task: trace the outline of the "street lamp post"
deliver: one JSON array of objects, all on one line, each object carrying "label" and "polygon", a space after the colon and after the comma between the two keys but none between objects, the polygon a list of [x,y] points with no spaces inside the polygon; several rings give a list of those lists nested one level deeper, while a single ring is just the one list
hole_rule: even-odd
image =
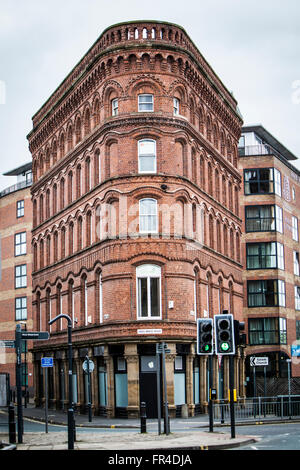
[{"label": "street lamp post", "polygon": [[62,318],[65,318],[68,322],[68,360],[69,368],[68,372],[69,382],[69,398],[68,419],[68,450],[74,450],[74,445],[75,425],[73,403],[73,393],[72,368],[73,370],[72,363],[72,321],[69,316],[64,314],[60,314],[50,321],[49,320],[49,325],[53,324],[53,323]]}]

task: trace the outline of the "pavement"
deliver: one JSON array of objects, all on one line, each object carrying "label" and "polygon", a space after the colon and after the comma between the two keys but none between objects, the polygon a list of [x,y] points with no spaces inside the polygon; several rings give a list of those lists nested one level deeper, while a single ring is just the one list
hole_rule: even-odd
[{"label": "pavement", "polygon": [[[208,431],[209,423],[207,415],[185,418],[175,418],[170,420],[170,435],[158,434],[158,419],[147,419],[147,433],[140,433],[140,419],[124,419],[116,418],[112,419],[96,416],[92,416],[92,422],[88,422],[88,416],[75,413],[76,430],[76,439],[73,450],[137,451],[184,451],[228,449],[249,444],[258,441],[259,437],[240,435],[236,432],[236,437],[231,439],[230,428],[224,431],[219,428],[213,432]],[[62,432],[37,433],[25,432],[23,436],[23,444],[16,444],[16,450],[68,450],[68,438],[66,430],[62,428]],[[28,404],[27,408],[23,408],[23,418],[45,423],[45,410]],[[48,414],[48,425],[67,426],[67,413],[60,410],[49,409]],[[106,428],[110,432],[97,432],[96,428]],[[161,428],[163,434],[164,428],[162,419]],[[131,430],[126,433],[126,429]]]}]

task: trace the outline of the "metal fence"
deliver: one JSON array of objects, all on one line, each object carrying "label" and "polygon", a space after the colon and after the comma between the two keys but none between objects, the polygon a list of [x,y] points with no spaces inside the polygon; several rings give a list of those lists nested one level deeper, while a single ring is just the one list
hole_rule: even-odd
[{"label": "metal fence", "polygon": [[[248,398],[240,402],[236,402],[234,406],[235,410],[235,418],[239,420],[273,418],[280,419],[290,418],[300,416],[300,395],[281,395],[274,397],[266,397]],[[213,404],[213,414],[215,420],[220,420],[222,424],[230,420],[230,404],[223,402]]]}]

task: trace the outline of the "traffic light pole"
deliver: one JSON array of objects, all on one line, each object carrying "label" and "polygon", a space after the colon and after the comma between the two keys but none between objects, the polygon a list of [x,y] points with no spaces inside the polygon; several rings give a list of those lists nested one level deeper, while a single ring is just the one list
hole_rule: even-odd
[{"label": "traffic light pole", "polygon": [[212,359],[212,355],[209,355],[208,362],[209,360],[209,400],[208,404],[209,410],[209,432],[213,432],[213,404],[212,400],[211,393],[213,382],[213,369],[212,365],[213,363]]},{"label": "traffic light pole", "polygon": [[235,420],[234,399],[234,355],[229,355],[229,376],[230,396],[230,406],[231,426],[231,438],[235,438]]}]

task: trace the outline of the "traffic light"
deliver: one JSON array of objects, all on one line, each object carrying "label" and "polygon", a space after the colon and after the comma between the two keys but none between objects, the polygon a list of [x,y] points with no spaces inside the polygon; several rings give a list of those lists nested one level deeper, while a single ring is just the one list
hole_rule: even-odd
[{"label": "traffic light", "polygon": [[237,320],[234,320],[234,329],[235,343],[235,347],[239,346],[246,346],[246,334],[244,333],[239,333],[245,329],[245,322],[241,322]]},{"label": "traffic light", "polygon": [[222,314],[214,316],[215,328],[215,334],[216,354],[220,354],[225,355],[235,354],[234,325],[234,320],[232,314]]},{"label": "traffic light", "polygon": [[197,321],[197,355],[208,355],[213,354],[213,318],[198,318]]}]

